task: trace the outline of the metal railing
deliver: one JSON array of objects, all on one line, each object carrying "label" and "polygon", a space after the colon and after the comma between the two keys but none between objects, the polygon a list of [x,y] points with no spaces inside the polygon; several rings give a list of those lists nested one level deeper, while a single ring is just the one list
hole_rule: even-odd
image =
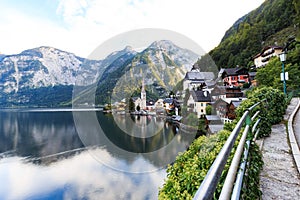
[{"label": "metal railing", "polygon": [[[257,111],[252,117],[249,115],[253,114],[253,109],[264,101],[263,99],[262,101],[255,104],[246,110],[241,118],[230,135],[210,168],[205,178],[202,182],[193,199],[196,200],[205,200],[212,199],[214,195],[217,186],[222,173],[226,164],[231,151],[232,151],[235,142],[245,122],[246,124],[233,158],[224,183],[219,199],[225,200],[230,199],[239,199],[240,193],[242,186],[243,178],[246,168],[249,146],[250,148],[250,140],[247,140],[247,136],[250,131],[255,134],[253,139],[255,141],[260,129],[256,130],[256,129],[260,121],[260,118],[255,122],[251,130],[251,122],[256,119],[260,111]],[[241,158],[243,153],[242,163],[240,163]]]}]

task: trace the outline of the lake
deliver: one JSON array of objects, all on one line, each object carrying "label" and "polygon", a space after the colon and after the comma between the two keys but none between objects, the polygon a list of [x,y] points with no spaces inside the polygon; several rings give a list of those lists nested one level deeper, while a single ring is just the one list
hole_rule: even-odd
[{"label": "lake", "polygon": [[100,111],[74,111],[57,109],[59,110],[0,110],[0,199],[157,199],[159,187],[163,186],[163,181],[166,176],[166,166],[174,161],[177,154],[187,148],[193,139],[195,135],[186,133],[179,126],[167,121],[164,117],[119,115],[104,114]]}]

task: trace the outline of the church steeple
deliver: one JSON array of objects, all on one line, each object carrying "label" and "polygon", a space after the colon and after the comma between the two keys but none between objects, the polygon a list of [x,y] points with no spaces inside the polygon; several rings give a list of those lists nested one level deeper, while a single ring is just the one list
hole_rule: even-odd
[{"label": "church steeple", "polygon": [[141,96],[141,109],[146,109],[146,94],[144,82],[144,77],[142,80]]}]

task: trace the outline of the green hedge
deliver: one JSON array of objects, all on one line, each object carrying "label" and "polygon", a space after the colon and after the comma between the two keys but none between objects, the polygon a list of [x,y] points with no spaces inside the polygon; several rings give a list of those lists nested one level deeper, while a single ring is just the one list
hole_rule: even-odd
[{"label": "green hedge", "polygon": [[258,136],[259,138],[269,136],[271,132],[271,126],[278,123],[282,121],[285,111],[287,107],[287,101],[283,92],[277,89],[270,87],[259,87],[254,89],[247,93],[247,99],[241,103],[237,110],[237,118],[239,119],[248,108],[261,100],[265,99],[266,101],[262,103],[253,110],[253,115],[256,111],[260,110],[259,118],[261,118],[261,122],[259,124],[260,131]]},{"label": "green hedge", "polygon": [[[205,177],[207,172],[229,136],[230,132],[225,130],[221,130],[218,134],[212,135],[208,137],[204,136],[201,136],[194,141],[186,152],[179,154],[176,160],[173,164],[168,166],[167,173],[167,178],[164,185],[159,192],[159,199],[192,199],[198,188]],[[220,179],[224,181],[229,165],[226,164],[225,171]],[[220,184],[217,189],[219,193],[222,188]],[[232,160],[233,155],[231,155],[229,160]]]}]

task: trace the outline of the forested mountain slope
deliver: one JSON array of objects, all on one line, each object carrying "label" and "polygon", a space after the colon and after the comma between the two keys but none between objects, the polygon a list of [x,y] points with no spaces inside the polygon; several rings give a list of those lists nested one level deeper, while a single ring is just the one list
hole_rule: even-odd
[{"label": "forested mountain slope", "polygon": [[[299,7],[299,0],[266,0],[261,6],[237,20],[226,32],[219,45],[199,60],[197,62],[200,68],[205,68],[205,63],[209,54],[219,68],[227,68],[234,67],[237,65],[249,67],[254,64],[252,57],[261,51],[263,47],[270,45],[286,46],[285,45],[289,39],[298,36],[299,39],[299,22],[300,18]],[[298,64],[300,59],[298,57]]]}]

